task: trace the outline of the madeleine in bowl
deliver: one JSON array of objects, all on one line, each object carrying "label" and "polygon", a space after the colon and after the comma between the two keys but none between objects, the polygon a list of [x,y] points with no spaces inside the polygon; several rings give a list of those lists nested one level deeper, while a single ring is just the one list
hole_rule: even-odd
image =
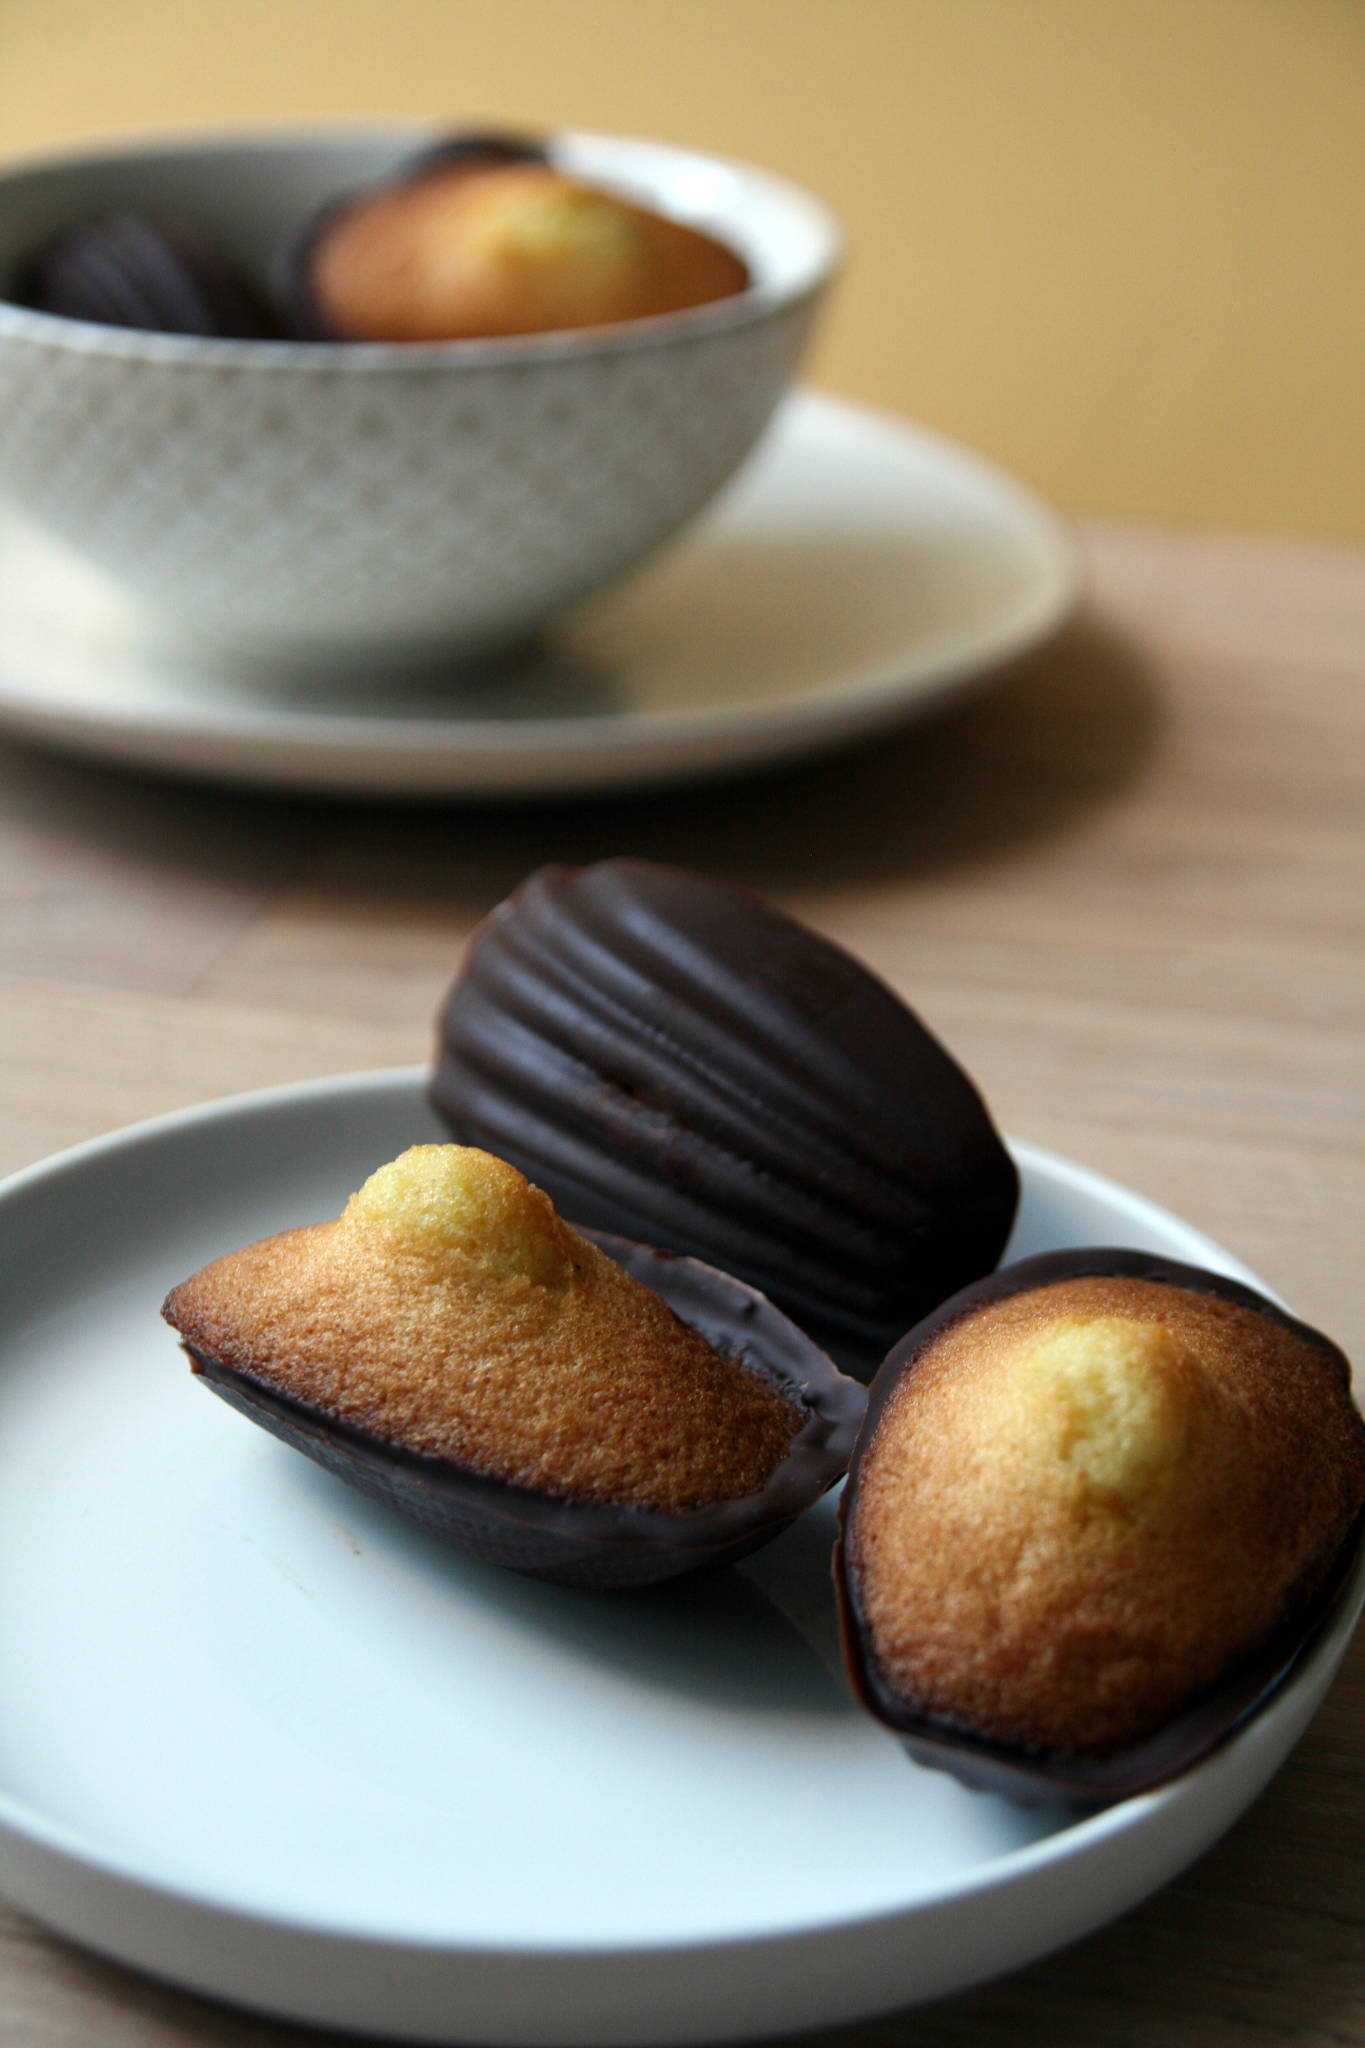
[{"label": "madeleine in bowl", "polygon": [[743,287],[704,303],[603,325],[448,340],[330,342],[157,332],[69,317],[16,302],[35,252],[91,220],[130,216],[189,221],[250,284],[263,285],[282,243],[340,196],[383,189],[440,136],[416,128],[369,126],[84,149],[11,165],[0,179],[0,352],[0,404],[12,425],[0,444],[0,491],[12,506],[102,569],[151,614],[267,661],[308,665],[433,660],[510,643],[644,560],[712,497],[751,448],[790,382],[837,258],[837,229],[815,198],[763,172],[664,145],[579,135],[547,136],[542,147],[555,171],[717,242],[743,266]]}]

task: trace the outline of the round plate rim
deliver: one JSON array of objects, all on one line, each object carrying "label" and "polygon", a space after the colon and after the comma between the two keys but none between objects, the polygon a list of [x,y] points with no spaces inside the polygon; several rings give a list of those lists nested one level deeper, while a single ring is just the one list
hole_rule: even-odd
[{"label": "round plate rim", "polygon": [[[401,1939],[322,1917],[257,1910],[203,1888],[150,1878],[132,1862],[84,1841],[77,1831],[0,1790],[0,1862],[30,1849],[80,1882],[211,1928],[281,1940],[319,1970],[319,1956],[346,1948],[378,1965],[425,1959],[462,1968],[472,1963],[577,1967],[592,1961],[689,1959],[792,1949],[792,1944],[905,1930],[924,1917],[999,1900],[1127,1839],[1157,1834],[1157,1875],[1138,1878],[1119,1901],[1060,1927],[1054,1942],[1029,1941],[1002,1969],[1090,1930],[1145,1895],[1208,1846],[1249,1804],[1289,1747],[1278,1724],[1307,1689],[1325,1690],[1365,1601],[1365,1559],[1361,1556],[1344,1599],[1303,1669],[1271,1708],[1200,1765],[1171,1784],[1082,1818],[1019,1848],[992,1856],[927,1896],[896,1901],[877,1911],[792,1918],[699,1939],[550,1943],[411,1936]],[[234,1094],[146,1119],[65,1149],[0,1180],[0,1227],[9,1206],[48,1184],[125,1154],[201,1133],[219,1121],[274,1115],[312,1104],[392,1101],[395,1108],[424,1106],[428,1068],[416,1065],[326,1076]],[[1191,1255],[1268,1291],[1251,1270],[1178,1216],[1104,1176],[1033,1144],[1010,1143],[1025,1179],[1107,1196],[1183,1239]],[[723,2026],[602,2028],[598,2032],[502,2029],[486,2015],[468,2037],[493,2040],[662,2041],[730,2039]],[[29,1890],[15,1901],[66,1932],[141,1968],[157,1965],[53,1911]],[[261,2008],[299,2019],[337,2017],[315,2011],[306,1994],[302,2005],[268,1999]],[[178,1981],[250,2005],[251,1998],[188,1971]],[[853,1997],[825,2015],[825,2024],[878,2008]],[[395,2038],[438,2039],[421,2023],[394,2028]],[[1251,1788],[1236,1783],[1238,1756],[1252,1756]],[[961,1988],[988,1973],[978,1968],[938,1988]],[[1202,1799],[1215,1824],[1194,1824]]]}]

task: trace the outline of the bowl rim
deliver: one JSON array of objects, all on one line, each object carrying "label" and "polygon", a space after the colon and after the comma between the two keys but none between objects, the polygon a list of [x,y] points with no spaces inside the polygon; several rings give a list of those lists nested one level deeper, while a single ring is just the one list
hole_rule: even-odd
[{"label": "bowl rim", "polygon": [[[738,159],[661,140],[570,128],[544,130],[545,143],[573,155],[618,154],[624,161],[689,164],[721,174],[790,208],[803,222],[810,244],[795,278],[785,284],[762,279],[728,298],[683,310],[610,325],[511,336],[420,342],[346,342],[183,335],[105,325],[49,313],[0,297],[0,343],[16,341],[75,355],[216,369],[268,369],[308,373],[377,370],[430,373],[441,370],[507,367],[613,356],[757,326],[815,299],[827,288],[844,259],[844,233],[828,204],[794,180]],[[0,159],[0,203],[10,182],[136,159],[260,150],[293,152],[386,143],[418,150],[468,124],[409,117],[208,124],[45,145]]]}]

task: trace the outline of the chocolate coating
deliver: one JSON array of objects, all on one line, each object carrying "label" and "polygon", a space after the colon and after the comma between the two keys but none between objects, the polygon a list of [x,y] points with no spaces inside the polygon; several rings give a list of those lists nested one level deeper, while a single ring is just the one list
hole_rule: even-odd
[{"label": "chocolate coating", "polygon": [[1018,1203],[1018,1175],[973,1084],[909,1009],[850,955],[748,892],[645,861],[617,860],[582,869],[542,868],[480,926],[441,1012],[432,1101],[459,1138],[510,1160],[547,1192],[570,1220],[693,1254],[734,1273],[770,1295],[847,1369],[867,1379],[896,1339],[932,1306],[997,1263]]},{"label": "chocolate coating", "polygon": [[559,1498],[478,1474],[440,1457],[418,1453],[332,1417],[187,1343],[194,1370],[230,1405],[365,1494],[470,1555],[537,1578],[586,1589],[619,1590],[645,1586],[689,1571],[733,1562],[774,1538],[842,1476],[864,1406],[865,1390],[836,1371],[831,1362],[760,1294],[696,1262],[592,1233],[594,1242],[641,1284],[651,1288],[718,1351],[761,1373],[797,1400],[807,1415],[785,1458],[757,1493],[680,1514]]},{"label": "chocolate coating", "polygon": [[549,161],[547,149],[540,140],[491,130],[481,131],[471,130],[452,134],[421,150],[405,163],[398,175],[399,181],[405,181],[432,169],[461,164],[477,168],[518,163],[544,163]]},{"label": "chocolate coating", "polygon": [[143,331],[221,338],[270,338],[280,331],[271,310],[247,277],[217,249],[191,229],[122,213],[80,228],[51,242],[28,262],[17,281],[16,296],[35,309],[69,318]]},{"label": "chocolate coating", "polygon": [[[1255,1291],[1221,1275],[1131,1249],[1100,1247],[1050,1253],[1012,1265],[959,1292],[903,1338],[875,1378],[841,1502],[834,1566],[845,1660],[855,1690],[868,1711],[900,1735],[913,1757],[932,1767],[946,1769],[970,1785],[1030,1802],[1060,1800],[1091,1807],[1148,1790],[1199,1762],[1275,1696],[1321,1631],[1359,1554],[1365,1528],[1359,1508],[1365,1427],[1350,1401],[1350,1364],[1331,1341]],[[1307,1583],[1292,1587],[1284,1616],[1262,1639],[1158,1726],[1102,1754],[1045,1753],[986,1738],[969,1725],[921,1710],[914,1700],[898,1695],[879,1668],[860,1585],[850,1554],[861,1505],[864,1470],[887,1403],[943,1334],[1011,1297],[1090,1277],[1151,1283],[1206,1297],[1261,1318],[1290,1338],[1317,1380],[1320,1396],[1338,1414],[1333,1427],[1346,1445],[1356,1505],[1350,1524]]]}]

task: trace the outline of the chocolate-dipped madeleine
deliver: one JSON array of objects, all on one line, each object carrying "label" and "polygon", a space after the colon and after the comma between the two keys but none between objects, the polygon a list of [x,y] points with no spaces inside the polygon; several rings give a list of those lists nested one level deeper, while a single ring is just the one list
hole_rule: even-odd
[{"label": "chocolate-dipped madeleine", "polygon": [[865,1396],[765,1300],[720,1273],[640,1247],[592,1244],[560,1221],[547,1197],[506,1164],[472,1148],[422,1145],[370,1176],[336,1221],[289,1231],[218,1259],[171,1292],[163,1310],[204,1379],[233,1405],[356,1486],[472,1553],[541,1577],[599,1587],[639,1585],[740,1555],[776,1534],[842,1474]]},{"label": "chocolate-dipped madeleine", "polygon": [[16,282],[16,297],[38,310],[74,319],[144,331],[221,338],[268,338],[280,332],[271,307],[246,274],[206,238],[191,227],[124,212],[85,224],[50,240],[26,262]]},{"label": "chocolate-dipped madeleine", "polygon": [[582,869],[543,868],[519,888],[476,932],[441,1012],[432,1100],[458,1138],[513,1160],[575,1221],[692,1254],[721,1266],[769,1294],[848,1369],[868,1378],[892,1344],[934,1304],[997,1264],[1017,1205],[1018,1175],[972,1082],[899,998],[846,952],[748,892],[643,860],[613,860]]},{"label": "chocolate-dipped madeleine", "polygon": [[1249,1289],[1222,1276],[1135,1251],[1101,1248],[1048,1254],[1003,1270],[964,1290],[904,1338],[875,1379],[841,1504],[835,1567],[848,1668],[863,1702],[921,1757],[974,1783],[1028,1796],[1096,1803],[1147,1789],[1204,1756],[1274,1690],[1318,1626],[1358,1549],[1365,1492],[1365,1424],[1352,1402],[1348,1362],[1330,1341]]},{"label": "chocolate-dipped madeleine", "polygon": [[539,146],[492,136],[457,138],[424,152],[391,181],[327,205],[289,243],[278,266],[283,293],[303,330],[334,339],[401,342],[496,337],[604,326],[680,311],[739,293],[750,283],[747,267],[733,251],[699,230],[567,174],[548,161]]},{"label": "chocolate-dipped madeleine", "polygon": [[313,281],[314,267],[333,230],[362,202],[421,182],[436,172],[451,186],[457,176],[520,164],[547,164],[546,148],[536,139],[490,130],[455,132],[416,153],[380,186],[333,196],[295,225],[278,246],[271,268],[272,293],[289,332],[302,340],[340,340],[348,338],[336,315],[327,309]]}]

